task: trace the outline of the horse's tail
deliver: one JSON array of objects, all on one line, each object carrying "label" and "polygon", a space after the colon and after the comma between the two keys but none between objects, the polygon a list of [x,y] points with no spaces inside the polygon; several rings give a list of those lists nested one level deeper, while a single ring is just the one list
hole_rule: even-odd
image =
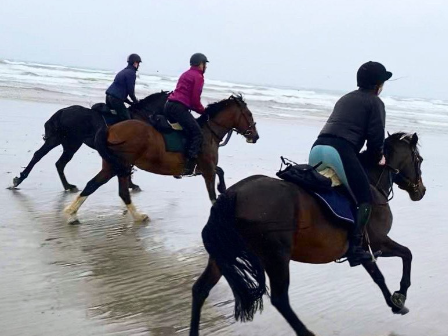
[{"label": "horse's tail", "polygon": [[108,136],[108,128],[105,126],[99,129],[95,136],[94,144],[96,149],[100,155],[104,160],[110,164],[113,170],[118,177],[129,176],[131,173],[131,166],[123,162],[123,160],[107,147],[110,145],[107,140]]},{"label": "horse's tail", "polygon": [[202,232],[202,236],[205,248],[210,255],[216,262],[221,272],[228,282],[233,292],[235,299],[235,320],[250,321],[256,312],[263,309],[263,295],[267,293],[266,280],[264,270],[259,258],[249,251],[243,239],[236,230],[236,221],[235,214],[236,194],[227,192],[221,195],[211,209],[211,213],[208,221]]},{"label": "horse's tail", "polygon": [[59,110],[50,117],[44,125],[45,131],[43,138],[44,141],[52,137],[59,137],[61,136],[61,132],[60,117],[64,109],[60,109],[62,110]]}]

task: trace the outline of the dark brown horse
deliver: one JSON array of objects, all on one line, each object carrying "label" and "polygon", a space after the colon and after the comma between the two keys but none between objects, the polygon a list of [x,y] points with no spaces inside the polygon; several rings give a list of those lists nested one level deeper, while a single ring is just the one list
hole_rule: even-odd
[{"label": "dark brown horse", "polygon": [[[14,178],[12,188],[19,186],[28,176],[36,164],[53,149],[60,145],[63,147],[63,152],[56,164],[57,171],[63,186],[64,190],[77,191],[77,187],[67,181],[64,171],[65,167],[82,145],[84,144],[95,150],[94,139],[96,134],[105,124],[105,119],[100,112],[79,105],[75,105],[56,111],[45,124],[44,144],[34,154],[31,160],[19,176]],[[148,96],[129,108],[132,117],[137,120],[147,122],[150,115],[163,113],[163,108],[168,96],[168,92],[163,91]],[[130,181],[130,187],[135,190],[139,190],[139,187]]]},{"label": "dark brown horse", "polygon": [[[125,203],[134,220],[138,221],[147,220],[148,216],[138,213],[131,201],[128,186],[128,177],[132,166],[160,175],[181,175],[185,160],[183,153],[167,152],[162,134],[153,127],[142,122],[131,120],[114,125],[107,130],[103,129],[96,137],[95,146],[103,159],[103,168],[92,180],[88,182],[85,188],[73,203],[64,210],[69,216],[69,222],[77,222],[76,215],[79,208],[88,196],[114,176],[117,175],[119,179],[119,194]],[[228,99],[209,105],[198,121],[202,128],[204,139],[202,149],[197,164],[198,169],[204,178],[210,199],[213,203],[216,199],[215,184],[215,177],[217,173],[218,153],[219,145],[224,136],[233,130],[243,135],[249,143],[255,143],[259,137],[252,114],[241,96],[232,96]]]},{"label": "dark brown horse", "polygon": [[[201,308],[210,291],[223,274],[231,287],[235,297],[235,318],[244,321],[251,320],[257,310],[262,308],[262,296],[267,292],[265,274],[265,270],[270,279],[271,301],[299,336],[314,336],[299,319],[290,307],[288,294],[289,280],[289,261],[294,261],[316,264],[332,262],[342,258],[348,249],[347,235],[349,229],[338,224],[335,220],[310,193],[292,183],[256,174],[237,183],[220,196],[212,208],[208,222],[202,233],[204,245],[210,256],[206,269],[193,286],[193,299],[190,335],[198,335]],[[422,160],[417,148],[418,136],[398,133],[387,138],[385,144],[387,166],[365,166],[373,186],[375,204],[367,230],[373,252],[381,251],[383,257],[401,257],[403,261],[403,273],[399,291],[391,294],[377,265],[373,260],[363,263],[364,267],[381,290],[388,305],[394,314],[405,314],[409,311],[404,305],[410,280],[412,254],[408,248],[397,243],[388,237],[392,222],[392,216],[388,201],[393,182],[408,193],[414,202],[422,199],[426,190],[423,184],[420,167]]]}]

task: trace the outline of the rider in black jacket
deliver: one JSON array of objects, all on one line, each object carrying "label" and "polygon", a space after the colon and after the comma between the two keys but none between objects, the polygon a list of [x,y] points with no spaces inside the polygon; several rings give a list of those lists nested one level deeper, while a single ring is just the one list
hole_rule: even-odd
[{"label": "rider in black jacket", "polygon": [[[121,120],[131,119],[130,113],[124,104],[125,102],[131,105],[138,102],[138,100],[135,95],[135,91],[136,73],[139,67],[139,65],[142,61],[139,55],[135,54],[131,54],[128,58],[128,66],[117,74],[113,82],[106,91],[106,104],[112,109],[116,111]],[[132,103],[128,98],[128,95],[132,99]]]},{"label": "rider in black jacket", "polygon": [[[375,62],[367,62],[360,67],[357,74],[357,82],[359,89],[344,96],[337,102],[332,113],[313,146],[323,145],[335,148],[341,159],[349,186],[356,199],[358,208],[355,226],[351,236],[350,248],[347,256],[352,266],[359,265],[362,261],[372,257],[362,247],[363,231],[370,217],[372,199],[368,178],[358,158],[359,153],[367,140],[367,147],[368,157],[376,164],[385,165],[383,150],[385,135],[385,105],[379,97],[385,81],[391,78],[392,74],[382,64]],[[314,154],[312,149],[310,157]]]}]

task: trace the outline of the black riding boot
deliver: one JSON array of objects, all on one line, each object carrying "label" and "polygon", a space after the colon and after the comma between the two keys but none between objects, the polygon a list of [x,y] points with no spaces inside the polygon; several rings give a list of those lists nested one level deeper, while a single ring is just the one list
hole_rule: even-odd
[{"label": "black riding boot", "polygon": [[371,260],[372,257],[370,253],[366,251],[363,247],[363,233],[366,226],[370,218],[372,208],[371,204],[367,203],[363,203],[359,205],[357,212],[355,226],[351,236],[349,250],[347,254],[347,257],[351,267],[358,266],[364,261]]},{"label": "black riding boot", "polygon": [[185,176],[193,175],[196,165],[196,158],[188,158],[185,163],[184,168],[182,175]]}]

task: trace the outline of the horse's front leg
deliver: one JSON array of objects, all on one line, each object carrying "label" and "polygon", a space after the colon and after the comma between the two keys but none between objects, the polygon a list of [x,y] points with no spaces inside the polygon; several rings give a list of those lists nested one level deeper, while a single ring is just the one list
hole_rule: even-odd
[{"label": "horse's front leg", "polygon": [[407,296],[407,291],[411,284],[411,273],[412,253],[408,248],[397,243],[388,237],[387,236],[381,245],[382,257],[401,257],[403,262],[403,271],[402,278],[400,284],[400,290],[393,293],[392,298],[391,298],[395,305],[400,306],[404,306]]},{"label": "horse's front leg", "polygon": [[214,204],[216,200],[215,182],[216,176],[216,166],[208,165],[204,166],[206,167],[201,167],[202,174],[204,178],[210,201]]},{"label": "horse's front leg", "polygon": [[227,188],[225,182],[224,176],[224,172],[222,168],[218,166],[216,168],[216,175],[218,176],[219,180],[219,182],[217,188],[218,190],[221,194],[225,192]]},{"label": "horse's front leg", "polygon": [[400,305],[396,304],[393,300],[393,296],[389,290],[385,282],[385,278],[377,266],[376,262],[371,261],[367,261],[362,264],[363,266],[381,290],[384,297],[387,305],[391,308],[394,314],[398,314],[405,315],[410,311],[404,306],[404,302]]}]

